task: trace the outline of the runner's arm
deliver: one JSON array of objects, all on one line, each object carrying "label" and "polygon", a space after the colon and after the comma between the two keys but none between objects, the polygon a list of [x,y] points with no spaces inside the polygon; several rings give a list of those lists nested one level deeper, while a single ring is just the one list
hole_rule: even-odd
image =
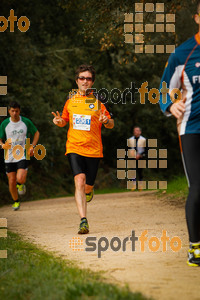
[{"label": "runner's arm", "polygon": [[105,106],[102,104],[101,103],[101,108],[100,113],[99,120],[106,128],[111,129],[114,127],[114,121],[111,117],[109,112],[107,111]]},{"label": "runner's arm", "polygon": [[1,138],[0,141],[0,148],[2,149],[3,144],[4,144]]},{"label": "runner's arm", "polygon": [[53,123],[58,126],[60,127],[64,127],[67,123],[60,115],[61,114],[57,111],[56,113],[52,112],[52,113],[54,116]]},{"label": "runner's arm", "polygon": [[161,81],[160,86],[160,101],[159,99],[161,109],[166,116],[170,116],[172,114],[171,109],[172,105],[174,104],[176,100],[174,98],[174,91],[181,88],[181,78],[182,72],[184,65],[180,64],[178,55],[176,53],[172,53],[170,56],[165,68]]},{"label": "runner's arm", "polygon": [[32,143],[33,147],[35,147],[36,146],[39,139],[39,135],[40,135],[39,131],[36,131],[34,135]]},{"label": "runner's arm", "polygon": [[10,137],[4,144],[1,138],[0,141],[0,149],[10,149],[11,147],[11,143],[12,141]]},{"label": "runner's arm", "polygon": [[174,103],[171,105],[169,110],[173,116],[175,116],[177,119],[182,117],[185,111],[185,106],[186,96],[183,100],[179,100]]},{"label": "runner's arm", "polygon": [[34,135],[33,137],[33,141],[31,146],[30,147],[28,151],[30,151],[27,153],[31,156],[35,155],[34,154],[34,147],[36,146],[39,139],[39,135],[40,135],[39,131],[37,130]]},{"label": "runner's arm", "polygon": [[104,122],[104,126],[109,129],[112,129],[114,126],[114,120],[112,119],[108,119],[106,125]]}]

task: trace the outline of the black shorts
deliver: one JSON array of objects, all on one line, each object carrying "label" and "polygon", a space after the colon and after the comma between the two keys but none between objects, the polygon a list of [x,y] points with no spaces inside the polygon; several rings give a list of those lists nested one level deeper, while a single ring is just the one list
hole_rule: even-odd
[{"label": "black shorts", "polygon": [[6,173],[15,172],[17,172],[18,169],[23,169],[27,170],[28,168],[28,161],[24,159],[25,160],[20,160],[19,162],[7,163],[5,163],[5,167]]},{"label": "black shorts", "polygon": [[73,176],[75,176],[81,173],[84,173],[86,176],[86,184],[91,185],[93,186],[95,181],[98,169],[100,158],[87,157],[74,153],[70,153],[66,155],[68,156],[69,162],[72,170]]}]

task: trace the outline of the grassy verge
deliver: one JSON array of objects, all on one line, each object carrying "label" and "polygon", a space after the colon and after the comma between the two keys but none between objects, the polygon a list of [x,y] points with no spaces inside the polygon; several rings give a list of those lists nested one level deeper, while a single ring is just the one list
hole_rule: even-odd
[{"label": "grassy verge", "polygon": [[104,282],[100,275],[87,270],[81,270],[69,261],[64,261],[59,258],[54,257],[53,255],[40,250],[36,246],[24,241],[16,234],[8,232],[8,238],[1,238],[1,249],[7,249],[8,253],[8,259],[0,259],[0,299],[13,300],[46,300],[62,300],[67,299],[71,300],[76,299],[86,299],[113,300],[117,299],[121,300],[126,299],[133,299],[137,300],[148,299],[139,294],[135,294],[129,291],[128,288],[120,288],[114,285]]},{"label": "grassy verge", "polygon": [[[185,176],[174,177],[171,181],[168,182],[166,193],[169,197],[175,197],[179,199],[183,199],[185,200],[188,194],[188,185],[187,180]],[[159,192],[160,194],[163,193],[163,190],[160,190]]]}]

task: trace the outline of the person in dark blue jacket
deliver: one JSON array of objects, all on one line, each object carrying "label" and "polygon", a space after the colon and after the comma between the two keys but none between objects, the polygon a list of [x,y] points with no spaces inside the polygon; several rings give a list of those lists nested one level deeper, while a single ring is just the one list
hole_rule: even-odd
[{"label": "person in dark blue jacket", "polygon": [[[188,252],[188,258],[187,263],[191,266],[200,266],[200,182],[200,1],[198,1],[197,7],[197,11],[194,18],[199,27],[199,32],[194,36],[175,49],[175,52],[171,54],[165,68],[160,87],[161,94],[160,103],[161,110],[168,116],[172,115],[176,117],[182,157],[185,171],[189,187],[189,192],[186,204],[186,218],[189,236],[189,240],[190,244]],[[164,87],[168,89],[167,95],[161,92]],[[179,96],[177,100],[175,94]]]}]

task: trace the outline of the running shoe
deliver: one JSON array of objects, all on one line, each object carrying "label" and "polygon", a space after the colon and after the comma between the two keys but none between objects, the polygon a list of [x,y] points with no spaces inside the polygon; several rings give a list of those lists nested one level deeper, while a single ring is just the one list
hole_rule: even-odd
[{"label": "running shoe", "polygon": [[93,189],[90,193],[86,194],[86,201],[88,202],[92,201],[94,195],[94,191]]},{"label": "running shoe", "polygon": [[19,202],[16,201],[12,206],[13,210],[16,211],[20,209],[20,202],[18,201]]},{"label": "running shoe", "polygon": [[197,244],[193,244],[188,251],[188,257],[187,264],[190,266],[200,266],[200,245],[198,242]]},{"label": "running shoe", "polygon": [[17,184],[16,186],[18,190],[18,194],[20,195],[24,195],[26,192],[26,186],[23,184],[19,185],[21,184]]},{"label": "running shoe", "polygon": [[79,229],[78,234],[85,234],[89,233],[89,226],[86,218],[85,218],[81,220]]}]

